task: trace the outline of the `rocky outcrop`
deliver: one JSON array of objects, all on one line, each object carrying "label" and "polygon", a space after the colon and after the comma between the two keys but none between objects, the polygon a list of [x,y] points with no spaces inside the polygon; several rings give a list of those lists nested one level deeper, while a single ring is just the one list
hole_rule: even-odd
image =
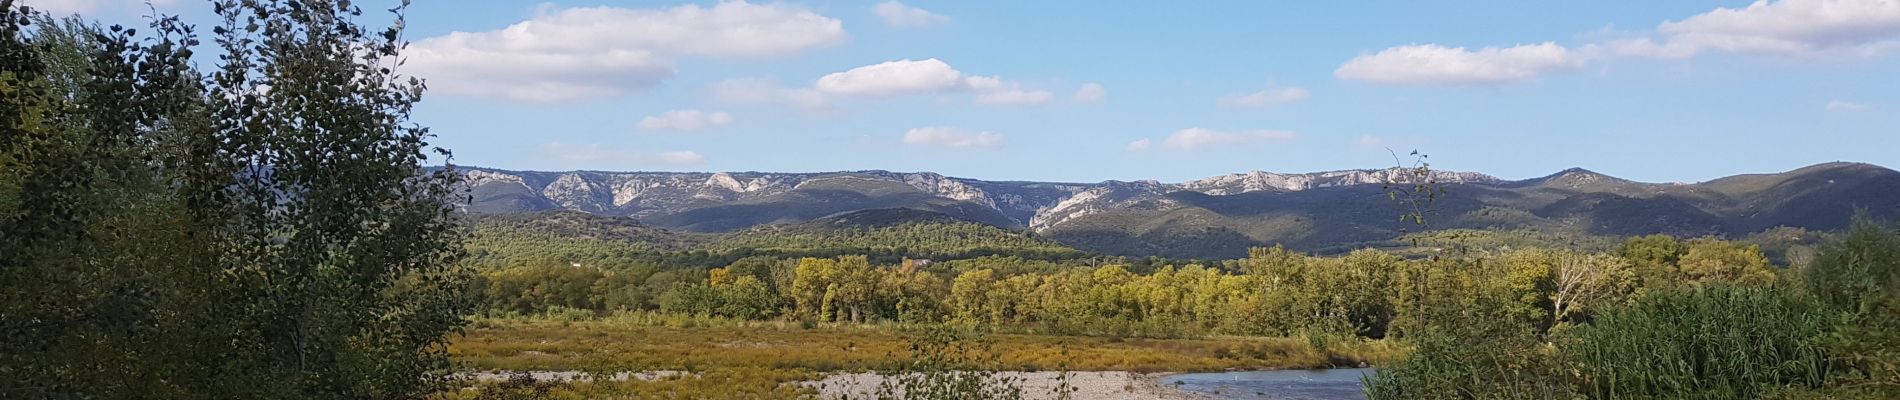
[{"label": "rocky outcrop", "polygon": [[[688,173],[637,172],[542,172],[468,168],[466,173],[470,187],[478,191],[512,190],[530,192],[561,208],[602,214],[641,217],[668,215],[710,206],[779,201],[790,201],[780,195],[823,186],[831,191],[872,190],[888,190],[888,184],[899,184],[925,196],[996,210],[1021,227],[1041,230],[1084,216],[1138,202],[1167,205],[1166,194],[1185,191],[1214,195],[1228,195],[1262,191],[1288,192],[1338,186],[1380,184],[1402,177],[1397,169],[1351,170],[1298,174],[1288,174],[1257,171],[1213,177],[1172,184],[1153,181],[1112,181],[1090,184],[1038,182],[999,182],[950,177],[928,172],[902,173],[883,171],[860,171],[829,173],[770,173],[746,172]],[[1483,174],[1454,172],[1435,172],[1433,180],[1455,183],[1492,183],[1500,180]]]}]

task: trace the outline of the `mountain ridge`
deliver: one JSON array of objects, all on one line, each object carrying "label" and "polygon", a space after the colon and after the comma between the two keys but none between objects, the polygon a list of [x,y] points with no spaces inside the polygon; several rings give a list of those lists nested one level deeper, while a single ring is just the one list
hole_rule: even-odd
[{"label": "mountain ridge", "polygon": [[[519,171],[479,167],[458,167],[469,177],[470,213],[570,210],[633,218],[646,225],[692,232],[731,232],[764,225],[793,224],[868,210],[909,209],[1011,229],[1029,230],[1082,250],[1117,255],[1228,256],[1244,253],[1245,246],[1282,244],[1298,248],[1316,248],[1393,239],[1407,229],[1393,222],[1402,210],[1389,199],[1384,187],[1413,177],[1405,170],[1394,168],[1291,173],[1250,171],[1171,183],[1150,180],[1089,183],[979,180],[932,173],[873,170],[806,173],[708,172]],[[1446,191],[1433,202],[1435,228],[1517,229],[1609,235],[1662,233],[1682,235],[1740,235],[1778,226],[1836,229],[1856,210],[1865,209],[1880,217],[1900,216],[1900,172],[1866,163],[1823,163],[1779,173],[1734,175],[1695,183],[1654,183],[1631,181],[1577,167],[1530,179],[1506,180],[1475,172],[1434,171],[1430,178]]]}]

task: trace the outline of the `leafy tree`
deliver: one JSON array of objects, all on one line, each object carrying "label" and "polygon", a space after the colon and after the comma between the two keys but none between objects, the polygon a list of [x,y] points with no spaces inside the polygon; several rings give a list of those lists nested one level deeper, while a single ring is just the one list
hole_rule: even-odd
[{"label": "leafy tree", "polygon": [[1615,303],[1613,299],[1625,296],[1635,285],[1635,273],[1627,261],[1618,257],[1596,254],[1563,253],[1559,255],[1555,266],[1553,288],[1551,295],[1553,326],[1567,322],[1574,322],[1589,313],[1593,308]]},{"label": "leafy tree", "polygon": [[10,286],[0,300],[0,346],[0,398],[414,398],[442,387],[448,364],[445,342],[473,308],[460,260],[464,234],[454,208],[460,177],[453,169],[424,170],[429,157],[449,154],[428,145],[429,131],[407,120],[423,89],[420,81],[399,74],[401,8],[390,30],[358,25],[361,10],[342,1],[232,0],[213,3],[223,22],[213,30],[220,61],[206,74],[190,63],[198,38],[191,27],[170,16],[153,19],[154,36],[140,37],[134,30],[67,23],[28,28],[27,13],[10,1],[0,1],[0,252],[0,279]]},{"label": "leafy tree", "polygon": [[1679,273],[1676,267],[1680,258],[1689,251],[1687,244],[1671,236],[1665,235],[1651,235],[1628,238],[1617,252],[1618,255],[1630,261],[1642,288],[1665,288],[1679,282]]},{"label": "leafy tree", "polygon": [[1698,285],[1719,282],[1729,282],[1753,284],[1767,284],[1775,281],[1775,273],[1769,269],[1767,259],[1758,246],[1713,239],[1699,239],[1690,242],[1686,253],[1681,256],[1678,267],[1684,281]]}]

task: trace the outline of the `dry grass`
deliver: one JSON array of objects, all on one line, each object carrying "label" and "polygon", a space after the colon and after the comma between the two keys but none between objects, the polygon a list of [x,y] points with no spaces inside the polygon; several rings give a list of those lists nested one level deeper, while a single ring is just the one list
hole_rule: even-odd
[{"label": "dry grass", "polygon": [[[696,326],[661,326],[610,320],[589,321],[482,320],[450,347],[455,359],[476,370],[548,370],[627,371],[664,370],[700,371],[742,369],[793,371],[851,371],[895,369],[908,361],[909,334],[902,327],[866,325],[821,326],[808,329],[789,323],[716,324]],[[1333,363],[1367,361],[1378,364],[1400,353],[1399,349],[1384,342],[1364,342],[1335,346],[1330,353],[1315,351],[1306,340],[1295,338],[1215,337],[1196,339],[1123,339],[999,334],[990,336],[997,365],[981,366],[988,369],[1027,371],[1055,370],[1152,372],[1161,371],[1211,371],[1231,369],[1278,369],[1320,367]]]}]

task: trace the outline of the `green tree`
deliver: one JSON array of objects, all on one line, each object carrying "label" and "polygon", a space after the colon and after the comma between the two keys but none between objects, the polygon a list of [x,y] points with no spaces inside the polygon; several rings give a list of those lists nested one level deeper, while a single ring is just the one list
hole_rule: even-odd
[{"label": "green tree", "polygon": [[1769,269],[1768,261],[1758,246],[1709,238],[1693,240],[1689,243],[1687,252],[1683,254],[1678,262],[1678,268],[1684,281],[1697,285],[1721,282],[1726,283],[1767,284],[1775,281],[1775,272]]},{"label": "green tree", "polygon": [[1617,251],[1617,255],[1629,260],[1642,288],[1652,288],[1659,289],[1671,287],[1680,282],[1679,273],[1676,267],[1680,258],[1689,251],[1687,244],[1671,236],[1665,235],[1651,235],[1628,238]]},{"label": "green tree", "polygon": [[454,211],[460,174],[452,169],[423,169],[430,157],[448,153],[428,146],[429,132],[407,120],[423,86],[392,68],[402,49],[400,14],[390,30],[358,25],[360,10],[343,1],[245,0],[213,3],[224,22],[213,30],[221,61],[208,76],[192,67],[195,32],[174,17],[154,18],[152,37],[115,27],[95,32],[80,24],[52,24],[29,30],[26,14],[10,0],[0,4],[0,175],[0,277],[9,287],[0,299],[0,370],[0,398],[414,398],[443,387],[448,364],[445,342],[472,309],[466,274],[458,266],[464,232]]}]

